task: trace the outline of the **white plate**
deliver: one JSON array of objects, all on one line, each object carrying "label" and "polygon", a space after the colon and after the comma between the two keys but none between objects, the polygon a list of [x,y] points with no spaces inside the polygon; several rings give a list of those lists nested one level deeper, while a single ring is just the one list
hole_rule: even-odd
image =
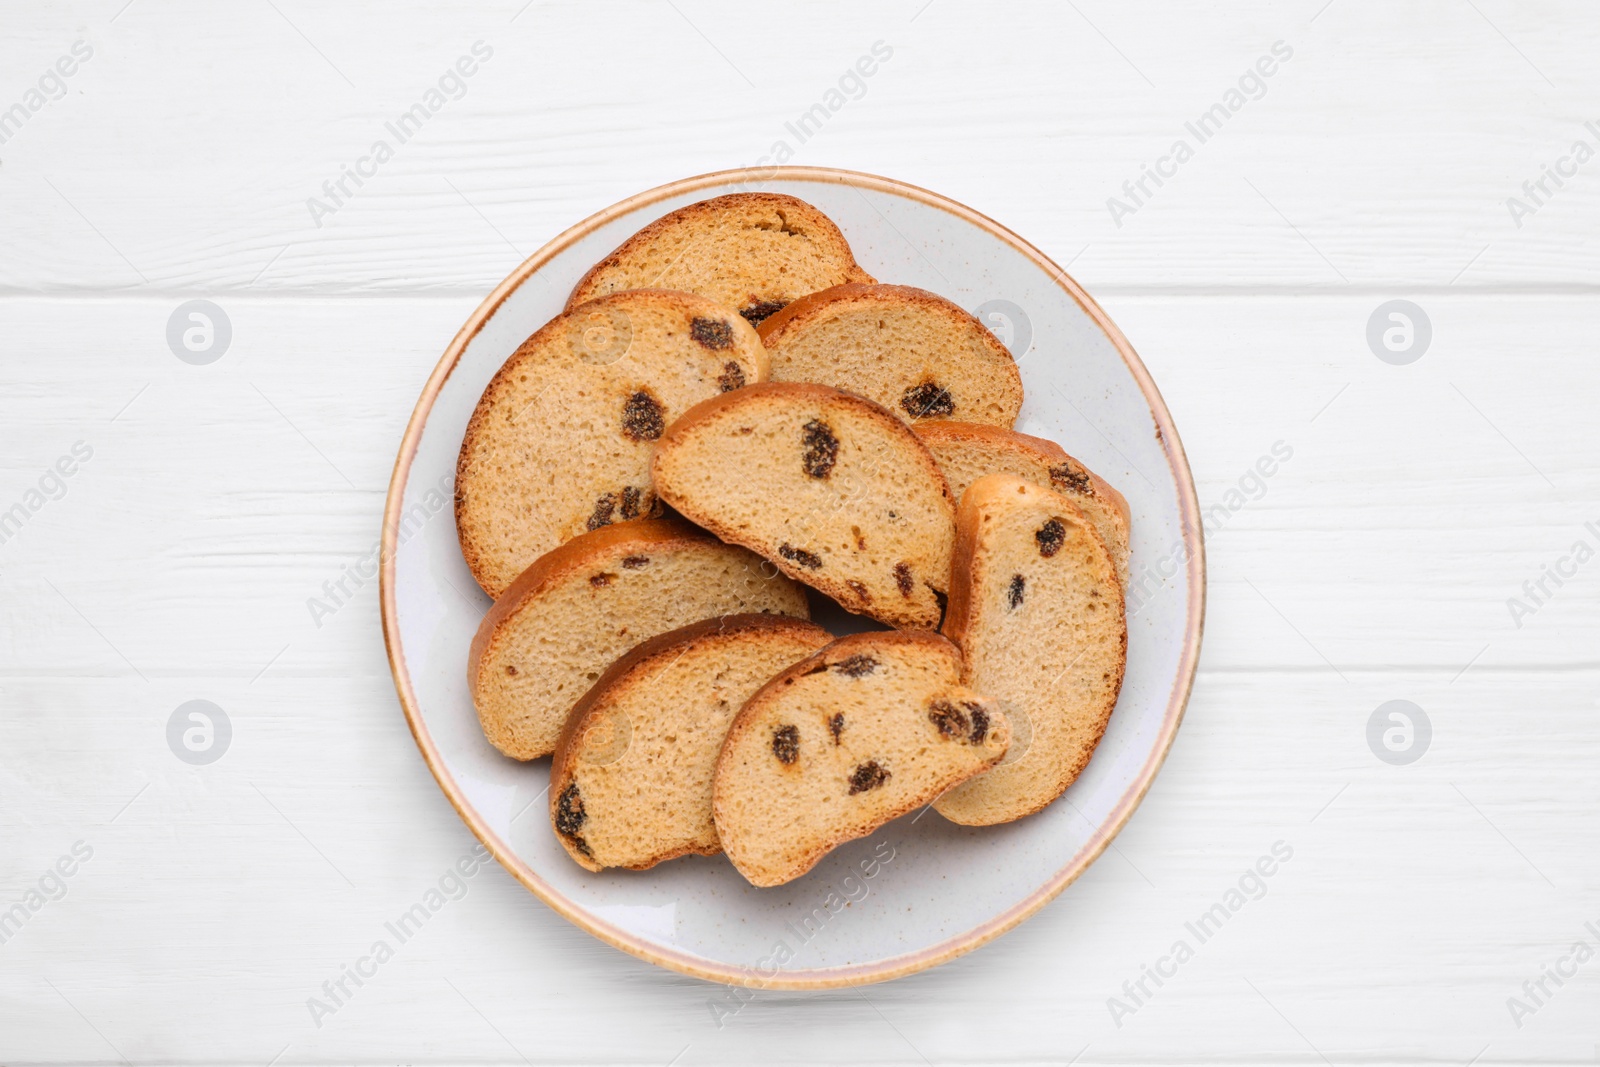
[{"label": "white plate", "polygon": [[[385,510],[381,596],[385,637],[400,699],[424,758],[457,811],[505,867],[556,911],[602,940],[651,962],[703,978],[772,988],[820,988],[888,979],[936,965],[995,938],[1041,908],[1089,865],[1132,814],[1169,750],[1192,683],[1201,635],[1205,575],[1193,483],[1175,429],[1150,376],[1119,331],[1071,278],[1023,240],[978,213],[927,191],[870,175],[809,167],[708,174],[652,190],[603,211],[556,238],[522,265],[488,297],[454,339],[423,391],[402,443]],[[862,266],[878,279],[935,290],[984,318],[1014,350],[1027,393],[1017,429],[1055,440],[1126,494],[1131,509],[1133,541],[1127,674],[1119,703],[1095,758],[1061,801],[1019,823],[984,829],[957,827],[931,812],[905,817],[831,854],[807,875],[781,888],[753,889],[721,857],[680,859],[644,872],[589,873],[571,862],[552,834],[545,797],[549,760],[524,765],[498,755],[480,733],[466,683],[467,648],[488,602],[460,557],[450,503],[456,458],[468,418],[488,380],[522,341],[560,310],[579,276],[633,232],[672,209],[713,196],[749,189],[789,193],[818,206],[841,227]]]}]

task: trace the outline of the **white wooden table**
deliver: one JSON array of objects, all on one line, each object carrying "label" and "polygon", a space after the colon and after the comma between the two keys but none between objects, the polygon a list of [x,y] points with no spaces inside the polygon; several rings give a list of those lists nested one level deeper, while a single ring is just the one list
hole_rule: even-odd
[{"label": "white wooden table", "polygon": [[[24,906],[0,942],[0,1062],[473,1063],[1578,1063],[1600,1059],[1600,700],[1600,423],[1599,164],[1573,149],[1600,150],[1600,22],[1583,0],[1345,0],[1211,5],[919,0],[774,6],[679,0],[612,4],[119,0],[0,4],[1,107],[0,201],[0,909]],[[854,992],[758,995],[717,1025],[722,989],[652,968],[586,937],[490,866],[330,1015],[307,1005],[475,844],[428,775],[396,707],[367,568],[395,446],[423,380],[459,323],[509,268],[567,225],[629,194],[687,174],[757,163],[783,140],[797,162],[873,171],[938,190],[998,218],[1071,267],[1143,354],[1177,419],[1211,523],[1207,643],[1188,716],[1164,773],[1112,851],[1043,913],[993,945],[927,974]],[[1395,366],[1368,346],[1368,318],[1394,298],[1415,302],[1432,326],[1422,358]],[[1368,745],[1368,719],[1387,700],[1413,701],[1432,723],[1425,755],[1396,766]],[[197,698],[224,709],[232,738],[215,763],[185,763],[167,743],[174,709]],[[222,357],[199,365],[175,357],[167,321],[189,299],[213,300],[232,327]],[[1280,841],[1293,857],[1204,944],[1188,928]],[[869,80],[839,81],[878,41],[892,52]],[[1194,950],[1159,986],[1145,975],[1182,939]],[[401,145],[386,127],[420,101],[428,120]],[[801,144],[787,126],[820,102],[828,115]],[[1268,479],[1251,473],[1276,448],[1293,452]]]}]

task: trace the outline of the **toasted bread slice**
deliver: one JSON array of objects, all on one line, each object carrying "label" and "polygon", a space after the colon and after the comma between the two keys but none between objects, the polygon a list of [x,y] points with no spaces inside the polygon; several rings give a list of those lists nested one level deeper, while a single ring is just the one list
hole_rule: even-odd
[{"label": "toasted bread slice", "polygon": [[1112,714],[1124,675],[1127,641],[1123,591],[1107,548],[1081,510],[1069,498],[1007,473],[980,477],[964,494],[959,512],[956,562],[945,634],[960,647],[964,664],[963,682],[990,695],[1010,721],[1017,745],[1002,765],[945,794],[934,806],[948,820],[969,825],[987,825],[1015,820],[1042,809],[1064,792],[1087,764]]},{"label": "toasted bread slice", "polygon": [[1111,551],[1121,581],[1126,586],[1129,570],[1130,542],[1130,513],[1123,495],[1052,441],[991,426],[950,421],[923,423],[915,428],[939,463],[949,483],[953,498],[959,502],[967,487],[985,474],[1008,473],[1065,495],[1083,510]]},{"label": "toasted bread slice", "polygon": [[768,383],[702,402],[671,426],[661,440],[652,473],[662,500],[723,539],[758,551],[787,574],[819,589],[849,609],[894,626],[936,628],[948,582],[953,534],[953,503],[934,459],[909,427],[871,401],[821,385]]},{"label": "toasted bread slice", "polygon": [[644,287],[672,288],[702,294],[738,312],[754,325],[803,295],[846,282],[872,283],[873,279],[858,266],[840,229],[818,209],[795,197],[772,193],[739,193],[697,202],[673,211],[640,230],[589,271],[576,285],[568,307],[607,294]]},{"label": "toasted bread slice", "polygon": [[716,827],[723,847],[739,872],[755,886],[777,886],[801,876],[836,845],[865,835],[999,762],[1011,740],[1006,720],[991,702],[959,684],[960,657],[949,641],[929,632],[875,632],[845,636],[779,674],[753,695],[734,720],[717,763],[713,800]]},{"label": "toasted bread slice", "polygon": [[879,404],[913,425],[946,418],[1012,428],[1024,399],[1021,378],[1010,351],[981,322],[954,303],[931,292],[906,286],[845,284],[803,297],[761,323],[760,334],[771,361],[771,380],[813,382],[850,390]]},{"label": "toasted bread slice", "polygon": [[706,618],[743,613],[781,614],[803,619],[810,617],[803,590],[765,565],[753,553],[723,543],[679,520],[636,520],[581,535],[540,558],[517,578],[484,616],[471,647],[468,670],[469,687],[487,740],[507,756],[528,761],[551,753],[571,709],[615,658],[647,638]]},{"label": "toasted bread slice", "polygon": [[775,674],[829,643],[831,635],[819,626],[798,619],[748,614],[709,619],[650,638],[616,661],[573,708],[556,748],[551,770],[550,811],[558,838],[577,863],[594,872],[609,867],[644,869],[685,854],[712,855],[722,851],[712,818],[712,784],[716,761],[731,722],[746,700]]},{"label": "toasted bread slice", "polygon": [[617,521],[659,514],[649,478],[649,455],[666,425],[700,400],[767,378],[768,362],[753,327],[712,300],[686,293],[643,289],[597,300],[555,318],[521,345],[490,382],[470,420],[458,459],[455,510],[462,551],[478,583],[492,596],[499,596],[516,576],[541,555],[577,535]]}]

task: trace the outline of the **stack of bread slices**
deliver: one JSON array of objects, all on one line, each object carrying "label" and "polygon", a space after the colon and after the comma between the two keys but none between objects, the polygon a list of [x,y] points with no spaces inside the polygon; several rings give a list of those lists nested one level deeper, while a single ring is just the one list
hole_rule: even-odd
[{"label": "stack of bread slices", "polygon": [[[486,739],[514,760],[551,759],[549,805],[555,837],[585,869],[645,868],[686,854],[724,854],[752,885],[777,886],[805,874],[832,848],[929,804],[944,818],[973,827],[1014,821],[1050,805],[1082,771],[1103,734],[1123,683],[1129,514],[1122,495],[1053,442],[1013,432],[1024,390],[1011,352],[974,316],[934,292],[874,281],[857,263],[841,230],[814,206],[784,194],[722,195],[672,212],[632,236],[581,279],[566,308],[519,347],[486,387],[459,452],[454,513],[465,561],[493,602],[471,646],[468,681]],[[810,619],[828,601],[885,627],[838,638]]]}]

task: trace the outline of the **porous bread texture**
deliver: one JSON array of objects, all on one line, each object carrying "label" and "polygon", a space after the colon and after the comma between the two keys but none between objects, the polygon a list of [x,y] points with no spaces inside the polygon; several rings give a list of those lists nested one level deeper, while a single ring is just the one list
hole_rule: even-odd
[{"label": "porous bread texture", "polygon": [[483,618],[471,647],[467,681],[487,740],[506,755],[523,761],[551,754],[571,708],[616,658],[646,638],[710,617],[746,613],[781,614],[803,619],[810,617],[804,591],[744,549],[726,544],[680,520],[635,520],[581,535],[543,556],[518,577]]},{"label": "porous bread texture", "polygon": [[948,480],[953,498],[959,502],[967,487],[986,474],[1008,473],[1066,496],[1083,510],[1111,551],[1121,583],[1126,587],[1129,571],[1131,521],[1128,506],[1122,494],[1052,441],[996,427],[951,421],[924,423],[915,428],[936,459]]},{"label": "porous bread texture", "polygon": [[648,475],[651,451],[666,425],[700,400],[768,378],[768,361],[754,329],[736,314],[704,297],[661,290],[640,290],[593,301],[554,318],[519,347],[490,382],[471,417],[458,458],[455,511],[462,552],[478,583],[492,596],[499,596],[516,576],[541,555],[577,535],[613,522],[660,514]]},{"label": "porous bread texture", "polygon": [[640,287],[672,288],[699,293],[735,310],[754,325],[804,294],[847,282],[871,283],[874,279],[856,264],[851,249],[836,225],[817,208],[795,197],[772,193],[737,193],[697,202],[671,212],[640,230],[594,267],[576,285],[568,307],[602,295]]},{"label": "porous bread texture", "polygon": [[823,385],[767,383],[701,403],[668,429],[657,450],[652,473],[662,500],[727,541],[758,551],[786,574],[815,587],[848,609],[897,627],[937,628],[950,570],[954,507],[942,474],[930,453],[904,423],[868,400]]},{"label": "porous bread texture", "polygon": [[878,403],[909,423],[954,419],[1009,428],[1014,425],[1024,398],[1021,378],[1011,353],[982,323],[953,302],[928,291],[907,286],[846,284],[803,297],[763,322],[758,330],[771,361],[771,380],[813,382],[847,389]]},{"label": "porous bread texture", "polygon": [[1123,593],[1107,548],[1083,513],[1067,497],[1005,473],[978,478],[963,496],[959,511],[955,570],[944,633],[961,648],[964,683],[988,694],[1011,721],[1016,750],[999,766],[945,794],[934,806],[946,819],[970,826],[1008,822],[1041,810],[1076,780],[1100,741],[1117,700],[1124,674],[1127,640]]},{"label": "porous bread texture", "polygon": [[988,699],[959,684],[960,657],[950,642],[931,632],[875,632],[845,636],[779,674],[752,696],[734,720],[717,763],[713,796],[715,823],[724,849],[738,871],[755,886],[778,886],[804,874],[835,846],[864,835],[999,762],[1011,740],[1006,720]]},{"label": "porous bread texture", "polygon": [[552,822],[558,839],[577,863],[594,872],[610,867],[644,869],[685,854],[713,855],[721,851],[712,816],[712,783],[717,757],[733,718],[755,690],[784,668],[818,650],[833,638],[825,629],[802,620],[768,615],[736,615],[702,621],[646,640],[615,662],[571,711],[554,754],[549,794]]}]

